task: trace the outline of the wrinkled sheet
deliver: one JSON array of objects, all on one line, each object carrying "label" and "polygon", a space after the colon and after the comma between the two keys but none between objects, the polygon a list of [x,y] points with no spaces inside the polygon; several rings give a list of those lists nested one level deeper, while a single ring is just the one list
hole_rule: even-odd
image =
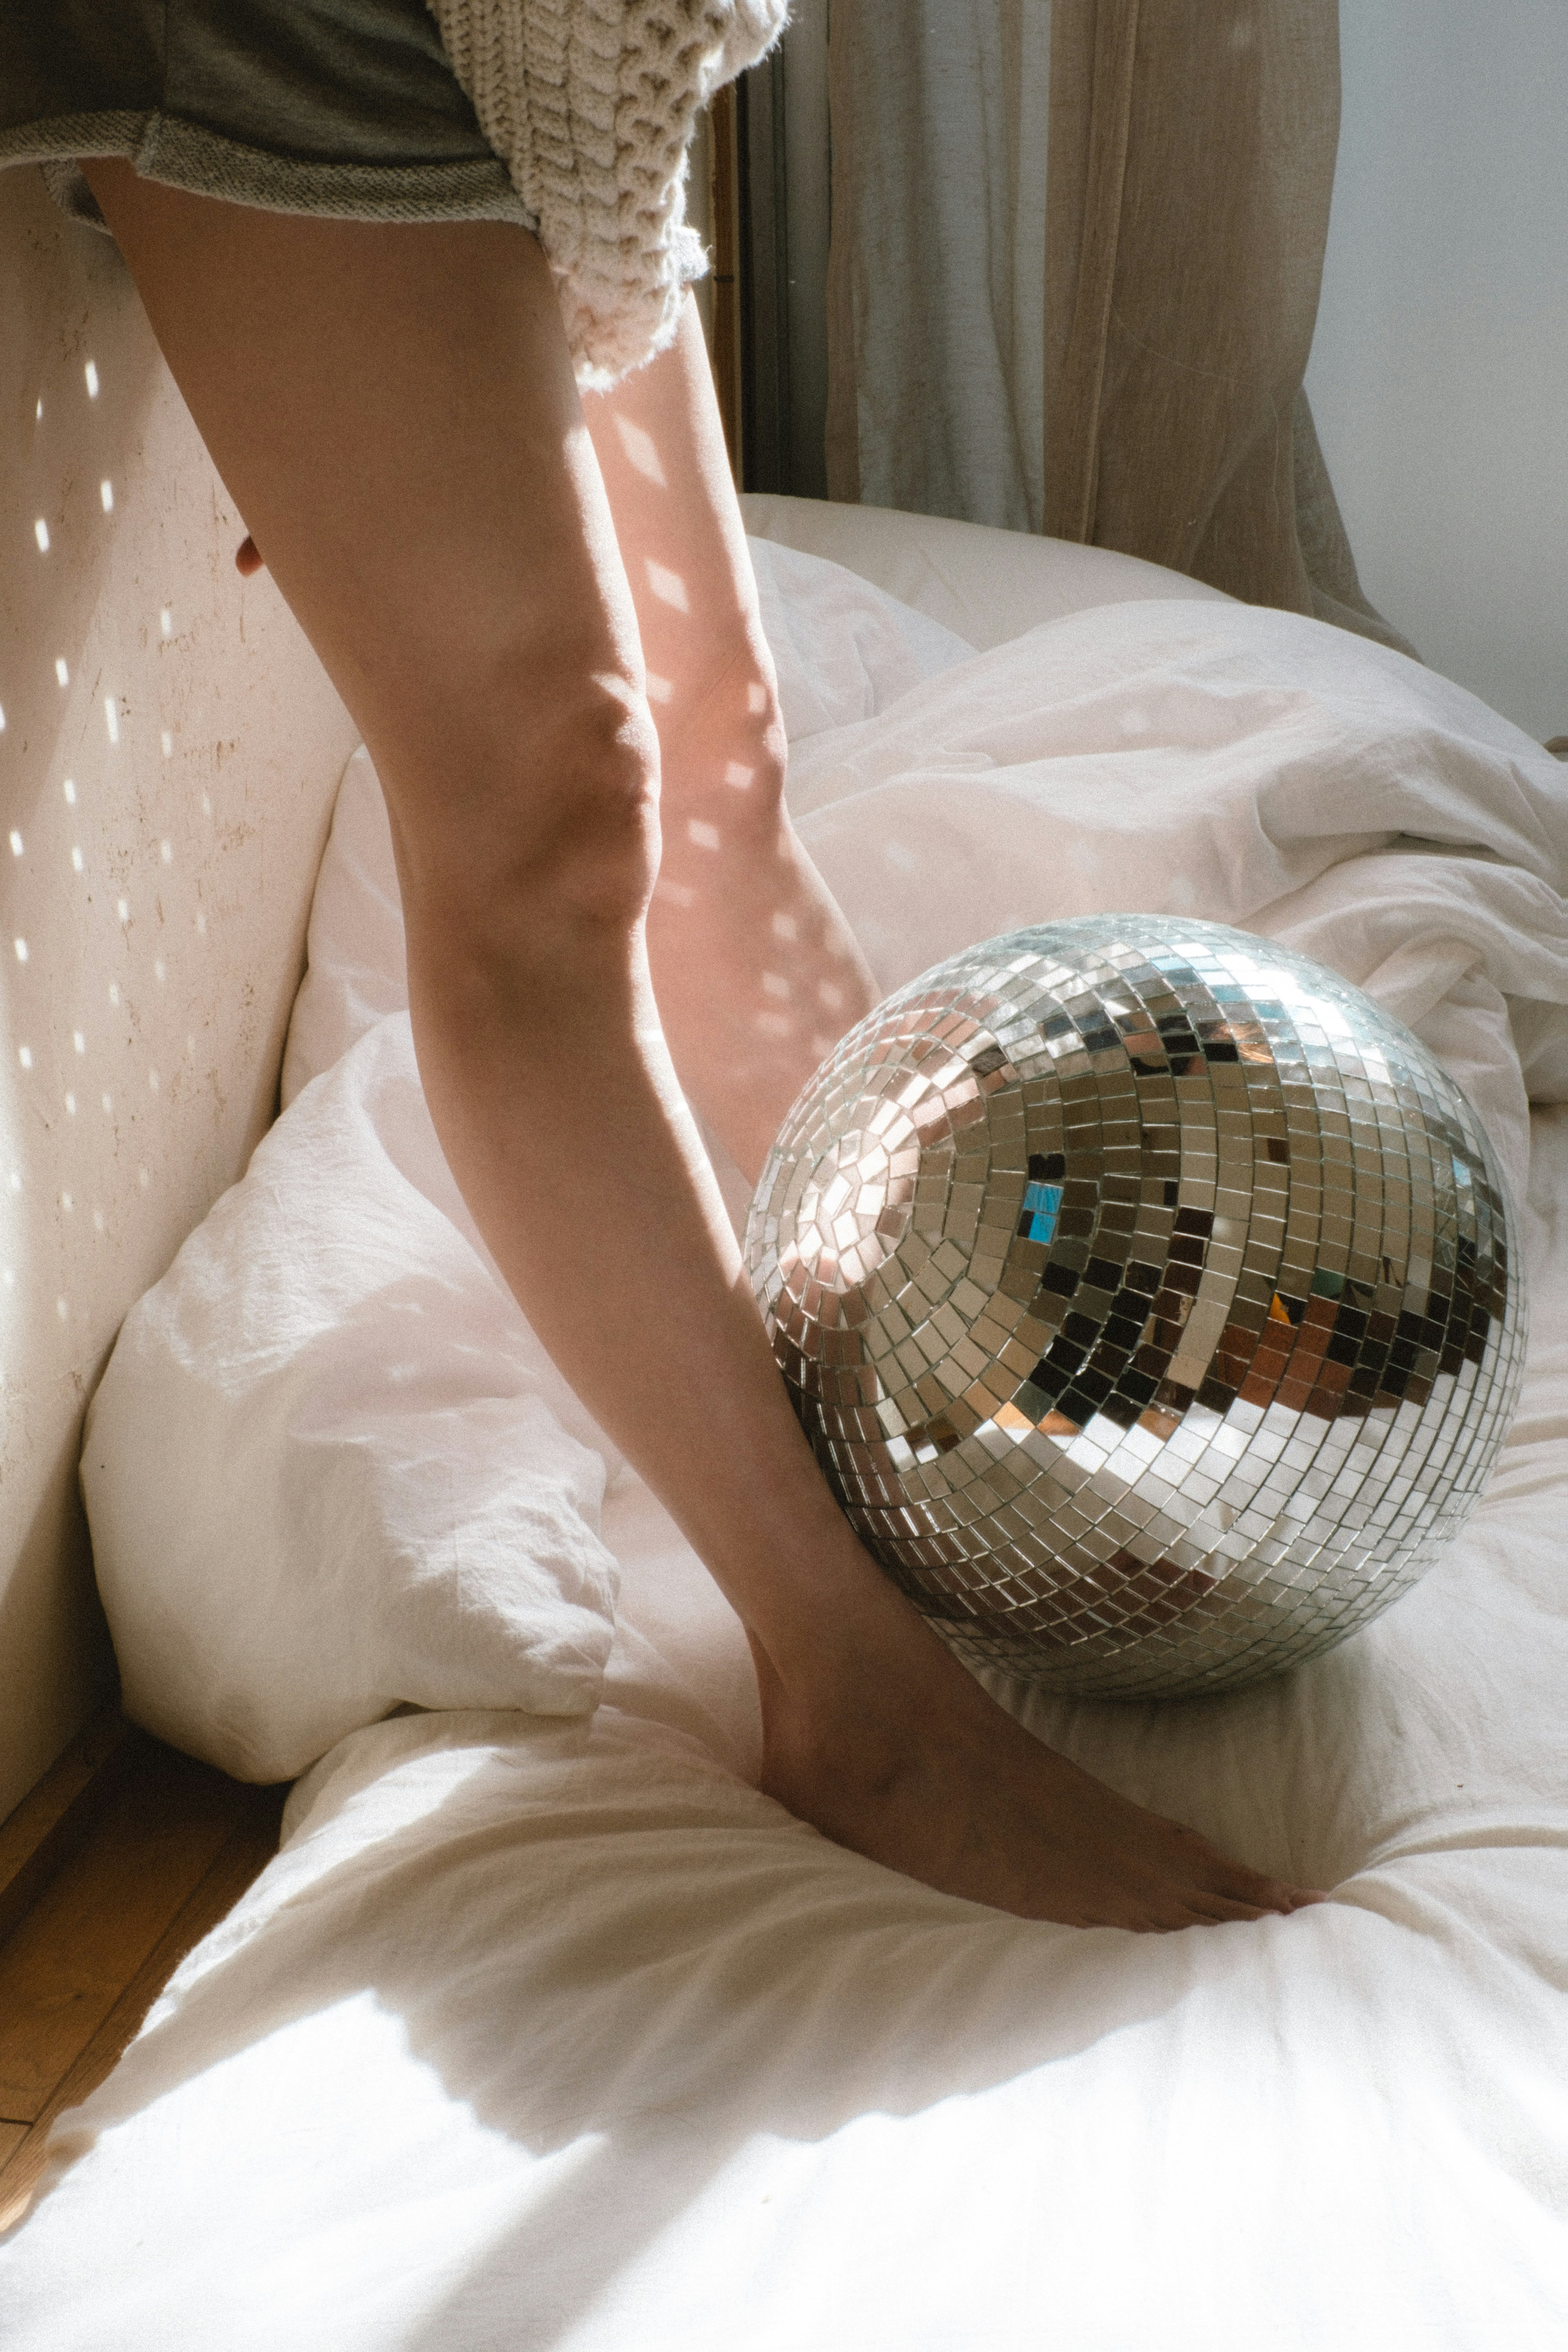
[{"label": "wrinkled sheet", "polygon": [[19,2352],[155,2345],[161,2352],[1119,2352],[1144,2341],[1179,2351],[1556,2352],[1568,2318],[1563,1991],[1568,1833],[1560,1752],[1568,1647],[1561,1560],[1568,1434],[1568,1116],[1537,1119],[1536,1196],[1553,1279],[1536,1270],[1535,1345],[1524,1407],[1488,1501],[1448,1558],[1400,1606],[1335,1654],[1261,1690],[1183,1707],[1037,1707],[1030,1719],[1095,1770],[1262,1864],[1336,1886],[1333,1903],[1291,1918],[1156,1938],[1025,1924],[931,1892],[830,1845],[746,1786],[756,1727],[740,1630],[652,1499],[628,1481],[611,1492],[604,1528],[623,1561],[623,1612],[603,1708],[590,1725],[489,1712],[401,1717],[345,1739],[294,1792],[284,1853],[184,1969],[112,2080],[67,2126],[60,2154],[84,2153],[0,2260],[4,2340]]},{"label": "wrinkled sheet", "polygon": [[801,833],[889,991],[974,940],[1028,923],[1110,909],[1197,915],[1258,931],[1337,969],[1415,1028],[1476,1103],[1520,1192],[1528,1155],[1527,1103],[1568,1097],[1568,787],[1561,763],[1466,691],[1392,650],[1288,613],[1182,603],[1121,604],[1069,614],[924,681],[875,719],[812,738],[792,759],[792,801]]},{"label": "wrinkled sheet", "polygon": [[1568,1111],[1523,1108],[1561,1089],[1563,772],[1499,719],[1397,656],[1282,615],[1152,604],[1066,620],[927,680],[876,718],[812,737],[795,772],[802,824],[889,984],[1001,925],[1110,904],[1195,911],[1268,930],[1386,994],[1470,1087],[1530,1201],[1533,1339],[1522,1410],[1478,1516],[1417,1591],[1338,1652],[1260,1689],[1186,1706],[1097,1706],[1005,1694],[1028,1722],[1110,1781],[1265,1867],[1336,1889],[1332,1903],[1287,1919],[1156,1938],[1025,1924],[932,1892],[834,1847],[755,1791],[755,1704],[740,1628],[650,1496],[617,1469],[601,1518],[623,1582],[601,1706],[591,1718],[474,1709],[395,1717],[343,1738],[294,1791],[283,1853],[180,1973],[115,2075],[60,2131],[58,2186],[0,2257],[8,2347],[572,2348],[572,2352],[922,2352],[1277,2347],[1555,2347],[1568,2327],[1568,2080],[1563,2044],[1568,1817],[1561,1756],[1568,1645],[1562,1534],[1568,1505]]}]

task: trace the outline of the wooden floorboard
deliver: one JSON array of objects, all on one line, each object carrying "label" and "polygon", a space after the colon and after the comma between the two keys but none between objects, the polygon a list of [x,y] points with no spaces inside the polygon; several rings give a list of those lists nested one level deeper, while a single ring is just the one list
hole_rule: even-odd
[{"label": "wooden floorboard", "polygon": [[214,1864],[232,1827],[219,1775],[194,1780],[185,1760],[166,1750],[153,1750],[106,1807],[95,1832],[47,1885],[0,1949],[0,2118],[32,2123],[56,2084],[89,2042],[172,1918]]},{"label": "wooden floorboard", "polygon": [[[56,2116],[86,2096],[107,2075],[181,1959],[227,1912],[276,1852],[284,1790],[247,1788],[126,1727],[105,1722],[95,1727],[0,1830],[0,1895],[19,1882],[32,1899],[0,1945],[0,2227],[9,2227],[27,2206],[43,2167],[47,2137]],[[83,1780],[83,1769],[96,1761],[100,1780]]]},{"label": "wooden floorboard", "polygon": [[112,1705],[98,1715],[68,1746],[44,1779],[0,1825],[0,1940],[8,1935],[45,1886],[80,1843],[117,1787],[121,1785],[142,1738]]},{"label": "wooden floorboard", "polygon": [[179,1963],[230,1911],[277,1850],[277,1815],[281,1801],[232,1832],[213,1864],[174,1918],[89,2042],[47,2098],[36,2120],[0,2163],[0,2231],[13,2227],[27,2210],[47,2162],[48,2134],[58,2116],[84,2099],[107,2078]]}]

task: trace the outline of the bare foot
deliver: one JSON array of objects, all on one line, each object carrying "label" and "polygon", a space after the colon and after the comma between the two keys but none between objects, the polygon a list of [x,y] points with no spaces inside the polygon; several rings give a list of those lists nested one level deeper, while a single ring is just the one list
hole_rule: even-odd
[{"label": "bare foot", "polygon": [[758,1657],[764,1724],[763,1790],[837,1842],[929,1885],[1030,1919],[1159,1931],[1288,1913],[1325,1898],[1227,1860],[1197,1833],[1129,1801],[1032,1737],[999,1707],[910,1610],[919,1638],[900,1640],[901,1673],[883,1658],[858,1676],[845,1706],[795,1707],[765,1656]]}]

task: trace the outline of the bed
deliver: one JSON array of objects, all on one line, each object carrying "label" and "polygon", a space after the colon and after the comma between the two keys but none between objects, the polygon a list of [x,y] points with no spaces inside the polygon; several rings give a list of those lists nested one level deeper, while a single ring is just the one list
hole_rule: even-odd
[{"label": "bed", "polygon": [[1391,651],[1111,557],[910,519],[762,499],[748,517],[784,693],[796,818],[887,986],[1012,924],[1115,905],[1237,921],[1332,962],[1415,1026],[1479,1107],[1517,1192],[1533,1318],[1524,1402],[1482,1507],[1416,1591],[1331,1656],[1252,1691],[1188,1705],[1096,1706],[994,1685],[1028,1723],[1119,1788],[1334,1899],[1290,1918],[1155,1938],[1023,1923],[926,1889],[833,1845],[758,1793],[755,1698],[742,1630],[665,1515],[563,1385],[496,1278],[440,1159],[411,1062],[395,879],[369,762],[350,761],[320,880],[277,1127],[126,1328],[89,1421],[82,1474],[130,1709],[142,1722],[247,1779],[295,1779],[278,1860],[180,1970],[110,2080],[57,2128],[49,2193],[0,2251],[0,2334],[14,2352],[296,2350],[959,2352],[959,2347],[1556,2347],[1568,2326],[1568,2092],[1563,2040],[1568,1816],[1561,1759],[1568,1629],[1560,1540],[1568,1490],[1568,783],[1552,758],[1470,697]]}]

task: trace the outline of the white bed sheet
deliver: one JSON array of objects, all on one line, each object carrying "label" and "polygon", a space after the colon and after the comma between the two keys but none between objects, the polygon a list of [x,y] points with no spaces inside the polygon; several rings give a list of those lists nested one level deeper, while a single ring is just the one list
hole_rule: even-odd
[{"label": "white bed sheet", "polygon": [[1024,1924],[927,1891],[830,1845],[745,1785],[757,1728],[740,1629],[651,1498],[626,1481],[605,1512],[626,1583],[605,1704],[591,1726],[493,1713],[401,1717],[345,1739],[293,1794],[282,1856],[182,1972],[153,2023],[60,2142],[78,2160],[0,2263],[7,2345],[47,2350],[517,2352],[927,2352],[1121,2351],[1283,2352],[1556,2352],[1568,2319],[1563,1989],[1568,1821],[1561,1783],[1563,1457],[1568,1445],[1568,1113],[1537,1120],[1536,1333],[1525,1403],[1490,1496],[1448,1559],[1388,1617],[1310,1669],[1247,1695],[1184,1707],[1036,1707],[1038,1727],[1136,1798],[1163,1805],[1260,1863],[1336,1885],[1333,1903],[1288,1920],[1157,1938]]},{"label": "white bed sheet", "polygon": [[[399,1716],[343,1738],[293,1792],[279,1859],[183,1969],[115,2075],[59,2133],[58,2185],[0,2256],[0,2341],[20,2352],[110,2347],[613,2352],[923,2352],[1262,2347],[1556,2347],[1568,2331],[1568,2079],[1563,2045],[1568,1815],[1560,1756],[1568,1634],[1562,1533],[1568,1497],[1568,1111],[1537,1112],[1531,1170],[1533,1328],[1524,1404],[1485,1504],[1447,1559],[1398,1608],[1326,1660],[1260,1689],[1188,1706],[1096,1707],[1010,1695],[1028,1721],[1103,1778],[1264,1866],[1336,1888],[1333,1903],[1289,1919],[1154,1939],[1022,1923],[929,1891],[833,1846],[755,1792],[755,1700],[740,1628],[651,1496],[620,1471],[604,1506],[623,1589],[600,1710],[589,1719],[475,1710]],[[1513,732],[1453,704],[1420,741],[1388,656],[1369,648],[1365,760],[1333,810],[1275,761],[1273,814],[1324,808],[1320,829],[1216,821],[1205,837],[1226,888],[1285,871],[1287,918],[1363,944],[1370,964],[1479,1076],[1516,1170],[1525,1165],[1520,1046],[1551,1076],[1554,1029],[1510,1010],[1552,1001],[1547,835]],[[841,890],[880,908],[865,841],[921,837],[906,803],[939,780],[849,735],[801,777]],[[1020,779],[996,751],[1012,725],[993,668],[984,709],[944,780],[974,779],[980,842],[1008,797],[1040,890],[1079,886],[1049,795],[1067,766]],[[1138,633],[1070,639],[1105,674],[1079,698],[1077,724],[1102,726]],[[1158,803],[1222,770],[1190,719],[1167,725]],[[1310,641],[1288,625],[1251,735],[1275,734]],[[1443,798],[1459,736],[1496,786],[1488,817]],[[918,744],[953,680],[938,678],[910,699]],[[1100,800],[1157,877],[1161,841]],[[872,820],[859,835],[834,813],[859,795]],[[1437,841],[1419,847],[1407,813],[1425,806]],[[1093,761],[1093,743],[1060,740],[1052,760]],[[889,950],[927,955],[889,920]],[[1214,701],[1241,691],[1211,664]],[[1348,898],[1323,878],[1354,866]]]}]

